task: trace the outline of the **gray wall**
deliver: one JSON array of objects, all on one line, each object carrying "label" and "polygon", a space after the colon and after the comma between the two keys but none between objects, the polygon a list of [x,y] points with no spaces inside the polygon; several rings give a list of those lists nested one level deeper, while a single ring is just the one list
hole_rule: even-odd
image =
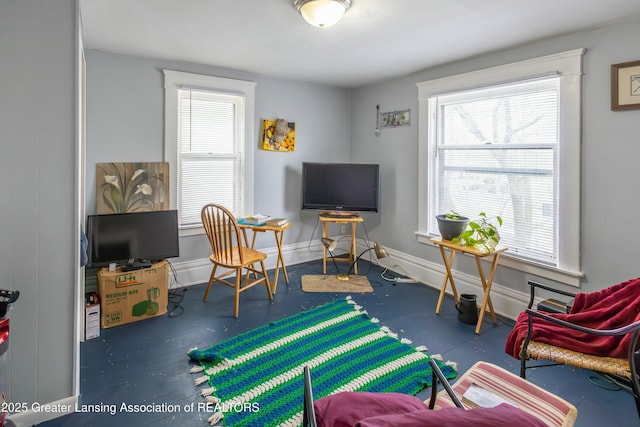
[{"label": "gray wall", "polygon": [[[609,65],[638,59],[637,41],[640,37],[640,18],[634,18],[587,32],[557,38],[417,73],[412,76],[349,91],[182,63],[163,62],[88,51],[87,112],[87,212],[94,212],[95,165],[96,161],[162,160],[163,146],[161,71],[163,67],[257,81],[256,120],[282,116],[298,124],[297,151],[286,154],[261,152],[256,149],[256,208],[271,214],[287,216],[301,223],[287,235],[288,243],[305,242],[310,236],[316,218],[299,210],[299,173],[302,160],[328,160],[379,161],[382,169],[382,213],[366,219],[370,235],[400,252],[440,263],[436,250],[416,243],[417,115],[416,82],[580,47],[589,49],[585,58],[583,129],[583,268],[586,274],[584,290],[595,290],[637,275],[634,228],[618,219],[607,223],[607,213],[635,217],[640,212],[637,191],[638,124],[640,111],[614,112],[609,111]],[[3,202],[0,208],[0,287],[20,290],[21,296],[12,312],[11,377],[9,400],[16,402],[51,402],[71,395],[73,386],[74,267],[76,263],[75,182],[74,56],[75,0],[3,0],[0,4],[0,85],[0,123],[4,150],[0,160]],[[385,111],[411,107],[414,121],[408,128],[383,131],[379,139],[373,136],[376,103]],[[524,275],[501,271],[500,283],[523,287]],[[201,258],[204,246],[186,241],[184,258]]]},{"label": "gray wall", "polygon": [[[417,243],[414,233],[418,228],[417,180],[418,166],[417,82],[461,73],[578,48],[588,48],[584,58],[582,132],[582,269],[585,274],[582,290],[586,292],[599,289],[640,275],[637,266],[637,246],[634,226],[621,219],[640,215],[640,201],[638,195],[637,159],[640,152],[638,134],[640,110],[617,112],[610,111],[610,64],[640,59],[636,41],[640,39],[640,17],[636,16],[601,28],[552,39],[419,72],[404,78],[352,90],[351,160],[380,162],[383,170],[382,224],[372,233],[372,237],[401,252],[436,263],[441,263],[441,256],[436,247]],[[381,104],[381,112],[411,108],[413,122],[409,128],[383,130],[377,139],[374,134],[376,104]],[[496,283],[523,290],[528,276],[513,270],[501,268],[496,277]],[[460,259],[456,268],[474,275],[475,265]]]},{"label": "gray wall", "polygon": [[0,160],[1,204],[0,213],[0,288],[20,290],[20,297],[11,313],[10,371],[11,384],[0,384],[10,402],[51,402],[73,395],[75,268],[77,264],[76,239],[78,233],[76,192],[75,137],[75,70],[76,12],[74,0],[3,0],[0,5],[0,122],[2,149]]},{"label": "gray wall", "polygon": [[[633,243],[628,226],[619,221],[605,222],[605,211],[637,214],[639,206],[633,195],[635,188],[633,127],[638,119],[639,111],[613,112],[609,109],[610,64],[638,59],[633,42],[640,34],[639,16],[588,31],[534,43],[423,71],[382,83],[349,90],[276,79],[219,68],[118,55],[96,51],[87,52],[88,63],[87,213],[95,211],[95,163],[108,161],[163,160],[163,113],[162,68],[256,81],[255,206],[256,211],[291,218],[297,224],[285,235],[285,245],[307,242],[311,236],[316,218],[312,213],[300,211],[300,166],[302,161],[336,161],[375,162],[381,164],[382,200],[380,214],[367,214],[365,222],[370,239],[380,241],[400,255],[425,260],[428,265],[441,264],[440,254],[435,247],[418,243],[415,236],[418,221],[417,186],[418,169],[417,82],[461,73],[578,48],[585,48],[583,86],[583,183],[582,190],[583,222],[581,251],[584,276],[582,291],[596,290],[635,276]],[[258,149],[259,119],[284,117],[297,123],[297,144],[295,153],[270,153]],[[376,104],[384,111],[411,108],[412,120],[411,126],[394,129],[383,129],[379,137],[374,137]],[[209,250],[203,235],[181,239],[182,261],[202,259]],[[523,292],[530,276],[508,268],[499,268],[495,283]],[[459,258],[455,268],[472,275],[476,274],[472,259]],[[272,245],[272,241],[262,240],[257,245]]]},{"label": "gray wall", "polygon": [[[349,90],[270,78],[230,70],[185,63],[148,59],[90,50],[86,52],[87,70],[87,187],[86,210],[88,214],[95,213],[95,165],[100,162],[163,161],[164,153],[163,135],[164,131],[164,95],[162,73],[163,68],[181,71],[253,81],[257,81],[254,148],[254,209],[261,213],[289,218],[295,225],[285,235],[284,244],[307,241],[311,236],[316,217],[308,212],[301,212],[300,187],[301,165],[303,161],[336,161],[348,159],[349,153],[350,120],[349,115]],[[262,119],[273,119],[281,117],[296,123],[296,150],[289,153],[268,152],[258,148]],[[201,235],[180,238],[181,257],[176,262],[207,258],[210,251],[205,237]],[[273,246],[273,240],[259,239],[256,246]]]}]

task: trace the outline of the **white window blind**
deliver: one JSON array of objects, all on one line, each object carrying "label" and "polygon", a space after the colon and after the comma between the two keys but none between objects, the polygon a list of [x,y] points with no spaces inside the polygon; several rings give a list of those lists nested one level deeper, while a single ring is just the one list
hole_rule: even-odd
[{"label": "white window blind", "polygon": [[242,122],[241,115],[243,108],[243,97],[197,89],[183,88],[178,91],[178,200],[181,226],[199,226],[201,222],[200,213],[203,206],[208,203],[217,203],[229,208],[237,217],[242,213],[243,160]]},{"label": "white window blind", "polygon": [[[508,247],[511,255],[549,265],[556,265],[557,259],[558,190],[559,104],[559,77],[549,77],[544,79],[505,84],[479,89],[434,96],[436,130],[431,145],[429,204],[431,213],[435,214],[455,211],[474,220],[482,210],[490,217],[501,216],[504,222],[500,229],[501,243]],[[431,215],[429,229],[430,234],[438,234],[437,222]]]},{"label": "white window blind", "polygon": [[452,208],[475,219],[481,210],[491,216],[500,215],[505,220],[501,230],[502,242],[509,249],[501,258],[500,264],[539,277],[579,287],[582,275],[580,253],[581,243],[581,95],[582,61],[586,49],[575,49],[558,53],[417,83],[419,107],[418,229],[416,233],[418,241],[431,245],[430,237],[438,234],[434,216]]}]

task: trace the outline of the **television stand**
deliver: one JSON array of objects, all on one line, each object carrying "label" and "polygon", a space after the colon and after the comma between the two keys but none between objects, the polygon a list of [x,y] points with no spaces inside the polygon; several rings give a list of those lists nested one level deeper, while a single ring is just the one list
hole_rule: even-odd
[{"label": "television stand", "polygon": [[350,219],[355,218],[359,218],[360,216],[358,212],[334,211],[324,211],[320,213],[321,218],[322,217],[329,218],[345,218]]},{"label": "television stand", "polygon": [[152,267],[152,263],[148,261],[136,259],[129,259],[126,263],[121,265],[121,271],[124,272],[138,270],[148,268]]},{"label": "television stand", "polygon": [[[319,213],[319,219],[322,224],[323,234],[323,238],[329,238],[329,227],[330,223],[341,224],[351,224],[351,242],[348,256],[342,257],[333,257],[333,261],[341,261],[349,263],[350,266],[353,265],[355,274],[358,274],[356,259],[356,228],[358,223],[363,222],[363,218],[358,213],[350,212],[334,212],[339,215],[331,216],[326,212]],[[327,249],[323,244],[323,274],[326,275]]]}]

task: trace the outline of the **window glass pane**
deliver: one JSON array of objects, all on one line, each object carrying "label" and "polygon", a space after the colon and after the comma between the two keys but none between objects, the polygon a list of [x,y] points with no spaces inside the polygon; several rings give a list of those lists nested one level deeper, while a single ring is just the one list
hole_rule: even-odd
[{"label": "window glass pane", "polygon": [[191,236],[205,233],[200,218],[201,208],[208,203],[219,203],[227,207],[238,217],[253,211],[253,145],[255,106],[255,82],[164,69],[165,104],[164,156],[171,164],[171,204],[179,210],[180,236]]},{"label": "window glass pane", "polygon": [[[474,220],[482,210],[492,217],[499,215],[505,221],[500,230],[502,244],[508,247],[511,254],[554,265],[556,258],[557,191],[558,99],[557,80],[553,78],[545,81],[518,83],[438,97],[437,138],[432,164],[434,174],[429,199],[434,213],[443,213],[453,210]],[[431,232],[437,233],[436,219],[430,219]]]},{"label": "window glass pane", "polygon": [[233,153],[235,149],[234,126],[235,107],[234,103],[228,100],[221,100],[213,94],[191,90],[181,90],[180,109],[180,153],[200,153],[204,154],[219,153]]},{"label": "window glass pane", "polygon": [[200,214],[202,207],[208,203],[214,203],[221,204],[229,209],[236,215],[240,212],[239,182],[235,181],[231,178],[238,175],[240,168],[239,160],[235,158],[183,158],[181,164],[182,169],[180,194],[182,195],[181,199],[180,214],[182,225],[201,224]]},{"label": "window glass pane", "polygon": [[180,225],[197,225],[201,223],[200,213],[203,206],[208,203],[216,203],[225,206],[237,216],[241,213],[242,196],[241,192],[242,174],[242,145],[238,137],[236,115],[240,97],[193,89],[180,89],[179,94],[179,150],[178,193],[180,209]]}]

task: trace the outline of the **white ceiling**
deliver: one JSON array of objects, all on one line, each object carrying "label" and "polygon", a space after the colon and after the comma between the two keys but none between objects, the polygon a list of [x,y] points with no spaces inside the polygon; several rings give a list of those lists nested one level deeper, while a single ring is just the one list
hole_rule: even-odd
[{"label": "white ceiling", "polygon": [[529,42],[596,26],[640,13],[640,0],[352,0],[352,5],[338,25],[328,28],[316,28],[307,24],[293,6],[293,0],[80,0],[86,48],[133,55],[199,63],[265,75],[345,87],[356,87],[408,74],[426,68]]}]

